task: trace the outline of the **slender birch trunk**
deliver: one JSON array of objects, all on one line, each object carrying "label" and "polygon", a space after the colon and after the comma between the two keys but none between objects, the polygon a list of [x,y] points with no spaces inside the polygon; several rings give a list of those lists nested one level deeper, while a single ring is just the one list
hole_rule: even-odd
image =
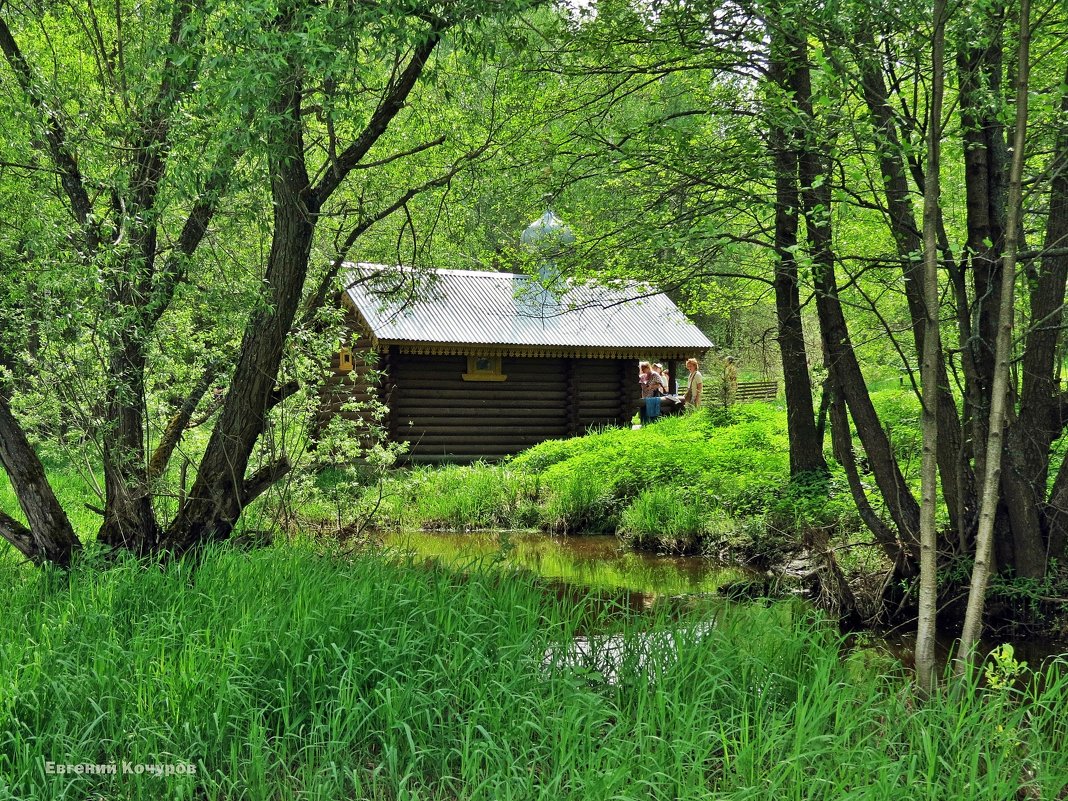
[{"label": "slender birch trunk", "polygon": [[1020,15],[1019,61],[1016,88],[1016,116],[1009,179],[1004,261],[1001,279],[1001,290],[989,426],[975,558],[964,624],[956,657],[955,676],[961,677],[973,661],[981,627],[987,585],[989,579],[995,517],[999,496],[1002,450],[1009,395],[1009,361],[1013,328],[1014,282],[1018,248],[1022,199],[1022,176],[1028,109],[1030,14],[1030,0],[1021,0]]},{"label": "slender birch trunk", "polygon": [[940,150],[942,103],[944,91],[944,41],[946,0],[935,0],[933,7],[932,82],[928,129],[928,149],[924,191],[923,230],[924,258],[923,276],[924,332],[921,373],[923,403],[922,418],[922,459],[921,480],[919,604],[915,660],[918,686],[923,694],[930,694],[936,688],[935,639],[937,620],[937,533],[936,529],[939,380],[938,359],[940,352],[937,228],[940,190]]}]

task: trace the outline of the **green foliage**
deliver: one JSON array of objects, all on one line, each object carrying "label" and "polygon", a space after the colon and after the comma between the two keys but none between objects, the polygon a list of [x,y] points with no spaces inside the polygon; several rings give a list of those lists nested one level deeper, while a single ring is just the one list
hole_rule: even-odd
[{"label": "green foliage", "polygon": [[[918,473],[922,449],[922,442],[920,420],[922,409],[920,400],[911,389],[890,389],[870,393],[883,427],[889,438],[895,454],[905,473]],[[911,463],[913,470],[907,469]]]},{"label": "green foliage", "polygon": [[583,532],[595,533],[614,530],[616,525],[615,514],[617,504],[610,485],[603,481],[599,475],[584,469],[578,464],[574,469],[558,472],[546,482],[546,500],[542,515],[542,525],[550,531],[561,534]]},{"label": "green foliage", "polygon": [[1027,663],[1015,659],[1014,650],[1011,644],[1004,643],[992,649],[983,671],[987,682],[988,689],[992,692],[1004,692],[1012,688],[1025,672]]},{"label": "green foliage", "polygon": [[509,527],[530,517],[530,505],[537,491],[537,482],[521,472],[481,463],[468,466],[446,465],[439,468],[414,468],[388,480],[383,486],[381,504],[377,499],[378,489],[368,490],[360,500],[361,507],[369,514],[374,514],[379,525],[394,526],[419,525],[429,529],[447,529],[464,530]]},{"label": "green foliage", "polygon": [[652,487],[641,492],[623,511],[619,533],[624,542],[635,547],[660,549],[681,553],[694,551],[706,529],[706,513],[700,500],[684,496],[672,487]]},{"label": "green foliage", "polygon": [[830,475],[815,473],[798,475],[774,500],[768,508],[767,521],[770,526],[784,530],[802,532],[812,529],[823,529],[832,534],[842,534],[857,530],[861,524],[844,478],[840,472],[836,471]]},{"label": "green foliage", "polygon": [[[417,469],[400,474],[389,482],[379,518],[380,523],[465,528],[538,524],[553,532],[612,531],[618,526],[620,512],[649,488],[670,487],[675,494],[692,496],[703,509],[732,515],[759,513],[773,495],[787,485],[788,471],[783,414],[771,406],[750,403],[743,411],[703,410],[682,417],[668,418],[639,430],[612,428],[581,437],[543,442],[499,466],[444,467],[437,470]],[[370,504],[366,492],[362,504]]]},{"label": "green foliage", "polygon": [[[937,695],[922,705],[914,699],[900,670],[880,660],[844,660],[837,632],[791,605],[729,607],[713,619],[676,610],[649,617],[558,597],[522,577],[416,569],[367,555],[352,563],[289,546],[248,553],[215,550],[200,560],[150,569],[126,560],[103,572],[80,569],[67,577],[3,564],[8,612],[0,625],[0,653],[8,680],[0,705],[0,798],[42,801],[226,798],[234,801],[416,797],[435,800],[636,799],[896,799],[910,793],[929,798],[1056,798],[1068,773],[1063,711],[1068,703],[1066,663],[1053,662],[1038,679],[1025,669],[1011,702],[973,682],[957,697]],[[194,777],[46,775],[44,761],[79,763],[190,761],[197,767]]]},{"label": "green foliage", "polygon": [[595,474],[610,488],[615,497],[625,502],[635,499],[644,489],[657,486],[673,486],[681,492],[700,496],[713,508],[722,509],[731,514],[756,512],[769,486],[782,486],[789,480],[784,416],[772,407],[764,404],[750,404],[727,417],[717,410],[702,410],[688,415],[666,419],[637,431],[618,429],[582,438],[573,454],[546,467],[542,478],[548,485],[571,473]]},{"label": "green foliage", "polygon": [[[375,516],[378,524],[460,529],[537,526],[556,533],[616,531],[624,540],[642,548],[680,552],[703,550],[707,541],[734,544],[764,529],[764,515],[769,514],[776,551],[797,540],[806,527],[821,526],[845,534],[859,525],[840,477],[814,485],[790,485],[784,413],[774,405],[754,403],[732,409],[708,408],[638,429],[610,428],[581,437],[543,442],[500,465],[448,466],[437,469],[420,468],[395,474],[385,485],[385,496]],[[360,505],[369,510],[374,504],[374,491],[365,491]]]}]

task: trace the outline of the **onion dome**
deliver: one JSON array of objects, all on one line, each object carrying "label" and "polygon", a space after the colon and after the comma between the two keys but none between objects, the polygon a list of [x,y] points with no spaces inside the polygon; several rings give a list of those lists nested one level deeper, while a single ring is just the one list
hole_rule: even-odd
[{"label": "onion dome", "polygon": [[520,241],[523,246],[542,251],[554,251],[575,243],[575,237],[569,226],[554,214],[551,209],[547,209],[543,215],[529,225],[521,234]]}]

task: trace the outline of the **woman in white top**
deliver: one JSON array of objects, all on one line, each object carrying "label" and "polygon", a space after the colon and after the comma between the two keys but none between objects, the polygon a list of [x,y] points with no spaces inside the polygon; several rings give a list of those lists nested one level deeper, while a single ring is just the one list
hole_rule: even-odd
[{"label": "woman in white top", "polygon": [[685,403],[696,408],[700,406],[703,387],[703,378],[699,369],[699,363],[695,358],[691,358],[686,361],[686,366],[689,373],[689,379],[686,392],[684,398]]}]

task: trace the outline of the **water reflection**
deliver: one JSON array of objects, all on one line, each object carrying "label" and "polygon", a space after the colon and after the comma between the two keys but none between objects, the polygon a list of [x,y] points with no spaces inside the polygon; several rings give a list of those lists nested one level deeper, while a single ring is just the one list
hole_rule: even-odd
[{"label": "water reflection", "polygon": [[556,537],[530,532],[477,532],[469,533],[405,531],[385,535],[385,545],[420,558],[431,558],[446,566],[465,569],[472,566],[523,569],[550,581],[581,588],[585,594],[591,589],[608,592],[634,611],[644,611],[666,598],[714,593],[728,585],[752,579],[752,573],[741,568],[725,566],[703,557],[681,557],[637,552],[626,549],[612,535]]},{"label": "water reflection", "polygon": [[[710,620],[727,601],[719,594],[725,587],[752,582],[758,576],[742,568],[725,566],[705,557],[658,555],[627,550],[612,535],[559,537],[530,532],[440,532],[406,531],[385,534],[385,545],[393,549],[457,569],[487,568],[522,569],[542,578],[548,591],[601,612],[610,607],[626,616],[656,610],[670,619],[700,608]],[[610,656],[617,644],[612,638],[596,638],[597,632],[581,632],[591,638],[580,637],[569,654],[546,655],[551,663],[572,660],[591,663],[603,673],[608,667],[597,662],[605,652]],[[913,661],[914,631],[898,630],[879,635],[869,632],[862,639],[864,647],[886,651],[911,669]],[[1013,640],[1017,658],[1035,668],[1068,651],[1068,643],[1036,640]],[[937,660],[943,666],[954,640],[950,635],[939,636]],[[981,649],[984,655],[1002,640],[982,642]],[[851,638],[845,642],[847,652],[861,645]],[[604,620],[598,613],[593,619]]]}]

